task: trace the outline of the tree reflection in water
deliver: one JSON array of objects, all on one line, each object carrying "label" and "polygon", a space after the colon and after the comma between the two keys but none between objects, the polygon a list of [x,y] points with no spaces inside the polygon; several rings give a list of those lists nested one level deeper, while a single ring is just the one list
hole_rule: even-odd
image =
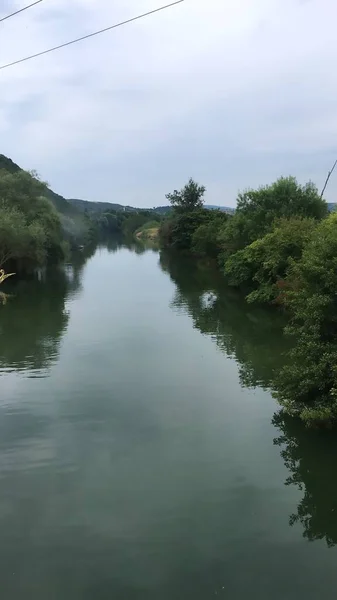
[{"label": "tree reflection in water", "polygon": [[223,276],[217,269],[213,269],[207,264],[168,254],[160,253],[160,267],[168,273],[176,285],[176,292],[171,304],[174,309],[186,312],[191,316],[195,328],[212,338],[225,354],[235,359],[239,366],[239,374],[241,385],[248,387],[259,386],[269,390],[275,371],[279,369],[284,359],[284,354],[289,342],[282,334],[285,321],[283,315],[272,310],[268,311],[246,303],[243,297],[225,284]]},{"label": "tree reflection in water", "polygon": [[47,376],[49,368],[58,360],[60,342],[66,330],[69,321],[70,313],[66,306],[67,301],[81,291],[82,270],[87,260],[93,255],[95,248],[91,248],[74,254],[71,263],[63,267],[42,270],[29,280],[12,280],[6,287],[6,295],[9,299],[5,306],[1,306],[0,315],[0,374],[13,371],[24,372],[32,377]]},{"label": "tree reflection in water", "polygon": [[285,483],[287,485],[295,485],[303,493],[303,497],[298,506],[296,512],[291,515],[289,520],[290,526],[299,523],[304,528],[303,536],[310,541],[324,539],[329,547],[336,545],[337,541],[337,481],[335,476],[337,463],[337,446],[335,434],[330,431],[313,431],[306,428],[298,421],[280,412],[274,416],[273,423],[280,431],[281,435],[274,440],[274,444],[281,447],[281,455],[290,474]]},{"label": "tree reflection in water", "polygon": [[[252,387],[259,386],[265,389],[271,389],[275,373],[285,361],[284,352],[289,346],[290,340],[283,336],[284,317],[273,309],[266,310],[247,304],[242,297],[226,286],[223,277],[216,269],[212,270],[208,264],[168,254],[160,253],[160,267],[169,274],[177,289],[171,304],[174,310],[186,312],[192,317],[193,324],[202,334],[209,335],[227,356],[233,357],[238,363],[241,386]],[[303,492],[303,496],[294,513],[290,515],[289,525],[300,524],[303,528],[303,536],[310,541],[324,539],[330,548],[337,543],[337,480],[335,475],[337,462],[337,440],[333,432],[308,430],[297,420],[278,412],[274,415],[273,424],[281,433],[273,442],[281,448],[281,455],[290,474],[284,485],[294,485]]]}]

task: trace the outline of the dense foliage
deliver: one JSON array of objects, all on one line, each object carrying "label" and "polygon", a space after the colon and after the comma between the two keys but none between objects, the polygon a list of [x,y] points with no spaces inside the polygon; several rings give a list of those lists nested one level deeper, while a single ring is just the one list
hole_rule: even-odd
[{"label": "dense foliage", "polygon": [[229,283],[235,286],[242,287],[250,293],[246,296],[248,301],[272,302],[271,301],[283,302],[287,276],[289,268],[296,260],[300,259],[304,247],[309,240],[317,224],[314,219],[295,216],[287,219],[283,218],[275,221],[272,230],[264,236],[254,241],[241,250],[234,253],[225,261],[225,272]]},{"label": "dense foliage", "polygon": [[18,270],[28,270],[38,265],[42,265],[48,262],[57,262],[63,258],[65,249],[62,236],[60,219],[56,211],[50,202],[45,198],[46,185],[30,174],[23,171],[11,173],[3,169],[0,173],[0,268],[8,264]]},{"label": "dense foliage", "polygon": [[197,185],[191,178],[186,186],[180,191],[175,190],[172,194],[165,195],[169,200],[174,210],[169,213],[169,217],[163,221],[159,233],[162,246],[175,250],[189,252],[191,251],[196,254],[216,258],[220,249],[218,242],[218,235],[220,234],[221,228],[227,220],[228,216],[225,212],[209,210],[203,208],[205,187]]},{"label": "dense foliage", "polygon": [[[248,302],[275,303],[284,306],[291,318],[291,324],[286,331],[294,335],[294,348],[275,382],[275,394],[287,413],[298,416],[308,425],[337,425],[337,214],[328,215],[327,204],[319,195],[315,186],[311,183],[302,186],[292,177],[278,179],[274,184],[255,190],[249,190],[239,195],[234,216],[205,209],[201,206],[205,189],[190,180],[183,190],[167,196],[174,208],[162,225],[160,231],[161,243],[165,248],[185,251],[217,260],[228,284],[244,290]],[[194,200],[188,203],[189,189]],[[200,190],[199,196],[192,191]]]},{"label": "dense foliage", "polygon": [[[62,237],[72,247],[86,244],[93,238],[92,224],[79,210],[63,197],[55,193],[46,185],[44,184],[43,195],[53,206],[57,213],[61,223]],[[0,171],[4,170],[8,173],[14,175],[25,172],[19,166],[6,156],[0,154]],[[36,173],[32,170],[31,174],[35,181],[39,179]]]},{"label": "dense foliage", "polygon": [[289,276],[289,290],[285,298],[293,316],[288,331],[296,336],[296,343],[291,355],[292,359],[291,364],[280,372],[277,382],[277,398],[290,414],[298,415],[308,423],[323,423],[331,425],[337,423],[337,268],[337,214],[333,214],[319,224],[303,251],[301,259],[293,264]]},{"label": "dense foliage", "polygon": [[158,227],[162,217],[153,210],[140,210],[131,209],[122,211],[110,210],[100,214],[91,214],[90,217],[95,226],[97,235],[103,234],[118,234],[126,236],[131,236],[147,223],[156,223]]},{"label": "dense foliage", "polygon": [[236,214],[243,216],[245,219],[247,232],[251,240],[256,239],[267,232],[271,229],[276,218],[289,218],[294,216],[307,217],[311,217],[318,220],[327,215],[327,204],[321,200],[314,184],[310,182],[303,186],[299,185],[297,181],[294,177],[290,177],[286,178],[282,177],[271,185],[259,188],[258,190],[249,190],[244,193],[239,195],[237,202],[237,209]]}]

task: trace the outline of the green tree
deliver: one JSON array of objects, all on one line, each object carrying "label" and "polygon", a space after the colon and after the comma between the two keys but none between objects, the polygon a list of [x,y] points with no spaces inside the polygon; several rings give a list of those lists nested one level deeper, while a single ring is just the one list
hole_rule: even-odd
[{"label": "green tree", "polygon": [[190,178],[188,182],[180,191],[176,190],[172,193],[167,194],[166,197],[174,209],[179,212],[189,212],[201,209],[203,205],[204,199],[203,199],[206,189],[204,186],[201,186],[197,183],[191,178]]},{"label": "green tree", "polygon": [[211,211],[208,211],[203,208],[203,198],[206,188],[198,184],[190,177],[189,182],[180,191],[174,190],[174,192],[166,195],[171,204],[174,209],[166,220],[161,224],[159,232],[159,238],[162,246],[181,251],[191,251],[193,242],[193,236],[198,227],[209,220]]},{"label": "green tree", "polygon": [[141,212],[143,211],[136,212],[138,211],[134,211],[129,213],[123,224],[122,228],[122,232],[126,235],[131,235],[144,224],[148,221],[148,211]]},{"label": "green tree", "polygon": [[215,211],[209,211],[209,217],[208,221],[200,225],[194,232],[192,236],[191,249],[194,254],[204,257],[217,258],[221,248],[219,240],[219,236],[220,232],[229,218],[227,214],[216,209]]},{"label": "green tree", "polygon": [[227,258],[237,251],[243,248],[254,240],[256,238],[252,234],[249,222],[245,215],[237,212],[232,216],[230,217],[219,232],[218,239],[221,250],[219,258],[220,264],[223,265]]},{"label": "green tree", "polygon": [[0,269],[11,259],[15,257],[23,257],[25,249],[26,225],[26,221],[23,214],[16,209],[6,209],[0,206]]},{"label": "green tree", "polygon": [[105,220],[104,225],[107,230],[111,233],[117,233],[120,231],[117,216],[115,212],[106,212],[105,214],[104,212],[102,218]]},{"label": "green tree", "polygon": [[276,396],[288,414],[296,415],[309,425],[326,425],[331,426],[337,424],[337,257],[337,214],[334,213],[320,223],[314,231],[309,243],[304,247],[302,258],[293,264],[289,277],[290,289],[285,296],[293,317],[287,332],[295,336],[295,347],[291,352],[289,364],[281,371],[275,382]]},{"label": "green tree", "polygon": [[175,250],[189,252],[192,250],[193,236],[197,229],[203,224],[208,222],[211,211],[203,209],[184,212],[174,212],[173,216],[165,221],[160,228],[159,235],[162,246]]},{"label": "green tree", "polygon": [[301,186],[294,177],[281,178],[272,184],[255,190],[248,190],[238,196],[237,205],[237,210],[220,234],[220,241],[222,249],[221,260],[223,265],[230,255],[248,245],[273,230],[275,220],[282,218],[288,219],[292,217],[310,218],[319,220],[327,216],[328,210],[326,202],[320,198],[316,187],[310,182]]},{"label": "green tree", "polygon": [[310,217],[319,220],[328,215],[328,210],[326,202],[320,198],[316,186],[311,182],[301,186],[294,177],[281,178],[271,185],[262,187],[257,190],[249,190],[239,195],[237,203],[237,212],[245,216],[248,222],[247,226],[254,239],[270,230],[276,218],[288,218],[293,216]]},{"label": "green tree", "polygon": [[269,302],[273,301],[282,302],[287,284],[287,274],[291,265],[301,258],[303,249],[310,239],[318,223],[314,219],[294,217],[289,219],[285,218],[279,219],[275,222],[273,231],[233,254],[225,263],[225,273],[230,284],[243,287],[250,292],[247,297],[247,301]]},{"label": "green tree", "polygon": [[29,269],[43,264],[47,261],[57,262],[64,257],[64,247],[59,216],[53,206],[43,195],[47,187],[29,173],[22,171],[12,173],[2,170],[0,174],[0,267],[9,262],[17,269]]}]

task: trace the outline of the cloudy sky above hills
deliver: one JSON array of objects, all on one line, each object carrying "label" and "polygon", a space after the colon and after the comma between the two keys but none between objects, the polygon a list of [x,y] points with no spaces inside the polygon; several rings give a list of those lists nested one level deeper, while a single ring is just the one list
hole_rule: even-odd
[{"label": "cloudy sky above hills", "polygon": [[[186,0],[182,4],[70,47],[19,65],[0,71],[0,151],[28,170],[35,168],[54,190],[66,196],[144,206],[166,204],[165,193],[183,185],[190,175],[207,186],[207,202],[234,206],[238,190],[270,182],[281,175],[294,174],[302,183],[311,178],[321,189],[328,170],[337,156],[336,41],[337,2],[333,0]],[[0,24],[0,65],[40,51],[156,8],[166,3],[162,0],[45,0],[29,10]],[[27,4],[29,0],[0,0],[0,17]],[[327,200],[337,200],[337,174],[328,188]]]}]

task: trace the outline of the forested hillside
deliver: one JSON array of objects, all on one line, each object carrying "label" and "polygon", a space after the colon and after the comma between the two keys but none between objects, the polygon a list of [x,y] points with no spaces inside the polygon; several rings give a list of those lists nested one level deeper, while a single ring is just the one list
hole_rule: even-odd
[{"label": "forested hillside", "polygon": [[66,244],[62,230],[60,215],[46,196],[46,186],[30,173],[21,170],[11,168],[11,171],[0,169],[0,268],[8,267],[17,271],[29,271],[35,268],[51,262],[56,263],[64,258],[66,251]]},{"label": "forested hillside", "polygon": [[[69,242],[71,246],[85,243],[90,235],[90,226],[79,210],[69,202],[65,198],[51,190],[45,183],[43,189],[40,186],[40,190],[44,197],[50,200],[59,215],[64,238]],[[9,174],[14,175],[24,171],[19,166],[6,156],[0,154],[0,171],[4,170]],[[37,174],[33,170],[31,174],[33,178],[39,181]]]},{"label": "forested hillside", "polygon": [[102,213],[113,210],[114,211],[121,211],[127,208],[132,209],[131,207],[126,207],[116,203],[102,202],[96,202],[79,199],[69,199],[68,202],[72,206],[81,212],[96,213]]}]

